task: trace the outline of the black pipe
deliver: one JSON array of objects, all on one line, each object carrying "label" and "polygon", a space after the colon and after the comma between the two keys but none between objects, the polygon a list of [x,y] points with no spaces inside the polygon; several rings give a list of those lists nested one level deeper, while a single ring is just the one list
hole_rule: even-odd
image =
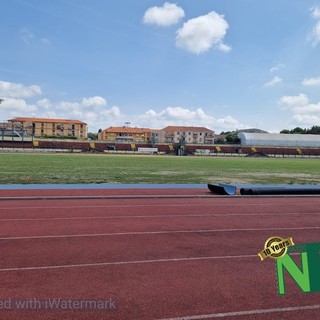
[{"label": "black pipe", "polygon": [[208,187],[211,192],[222,195],[235,195],[236,193],[236,186],[223,184],[208,184]]}]

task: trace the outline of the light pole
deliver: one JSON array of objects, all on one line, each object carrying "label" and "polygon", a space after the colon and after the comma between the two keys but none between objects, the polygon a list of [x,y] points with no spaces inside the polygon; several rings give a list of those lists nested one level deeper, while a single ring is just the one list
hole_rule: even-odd
[{"label": "light pole", "polygon": [[[2,133],[2,150],[4,146],[4,132],[5,128],[4,127],[1,128],[2,130],[1,129]],[[4,99],[0,98],[0,104],[4,102]]]}]

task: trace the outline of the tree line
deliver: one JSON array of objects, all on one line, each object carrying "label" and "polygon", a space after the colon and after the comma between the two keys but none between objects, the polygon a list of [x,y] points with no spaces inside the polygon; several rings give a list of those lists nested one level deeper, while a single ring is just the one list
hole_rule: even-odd
[{"label": "tree line", "polygon": [[314,134],[319,135],[320,133],[320,126],[313,126],[310,128],[305,128],[297,127],[291,130],[285,129],[281,130],[280,133],[285,134]]}]

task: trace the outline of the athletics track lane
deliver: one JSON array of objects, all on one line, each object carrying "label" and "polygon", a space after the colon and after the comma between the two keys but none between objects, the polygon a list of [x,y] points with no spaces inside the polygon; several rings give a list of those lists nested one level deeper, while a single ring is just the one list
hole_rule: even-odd
[{"label": "athletics track lane", "polygon": [[[0,311],[0,319],[154,319],[177,318],[200,315],[209,315],[213,319],[218,316],[229,319],[316,319],[320,314],[320,293],[304,294],[291,282],[287,283],[288,294],[282,297],[277,294],[274,261],[260,262],[257,254],[262,248],[265,240],[272,235],[293,236],[295,243],[318,242],[320,231],[319,207],[320,199],[316,197],[245,198],[241,197],[223,198],[211,196],[200,198],[92,199],[0,201],[0,300],[28,300],[66,299],[78,300],[102,300],[115,299],[118,309],[110,311],[53,311],[48,310]],[[175,190],[176,194],[208,195],[205,190]],[[139,195],[156,193],[146,190],[139,190]],[[170,192],[158,190],[157,193],[170,194]],[[111,190],[113,196],[119,194]]]}]

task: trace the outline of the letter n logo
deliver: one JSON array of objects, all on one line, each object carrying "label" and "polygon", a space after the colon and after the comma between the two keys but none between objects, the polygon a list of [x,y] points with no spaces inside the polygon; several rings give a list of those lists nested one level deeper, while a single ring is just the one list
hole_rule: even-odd
[{"label": "letter n logo", "polygon": [[[286,292],[285,281],[285,269],[291,277],[302,291],[306,293],[313,292],[320,292],[320,254],[319,256],[320,243],[308,243],[310,244],[295,245],[289,248],[288,249],[288,253],[282,257],[276,260],[276,268],[278,287],[278,293],[283,296]],[[289,253],[298,252],[302,254],[300,254],[301,267],[299,267],[295,261]]]}]

